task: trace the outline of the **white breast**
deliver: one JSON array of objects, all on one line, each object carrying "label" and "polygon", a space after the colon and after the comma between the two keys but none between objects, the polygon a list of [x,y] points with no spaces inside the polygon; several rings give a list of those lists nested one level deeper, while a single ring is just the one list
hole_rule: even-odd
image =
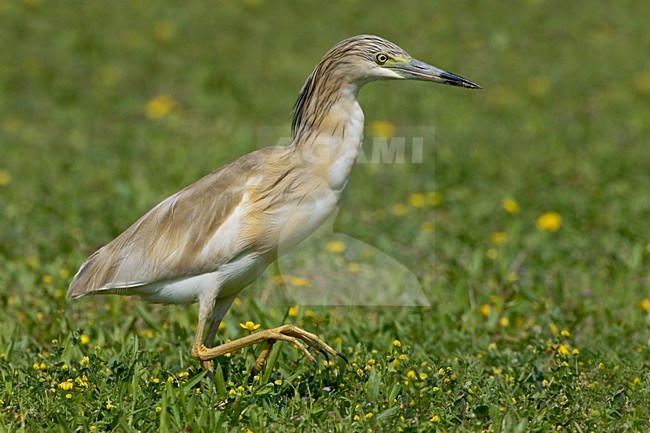
[{"label": "white breast", "polygon": [[198,301],[202,296],[221,298],[237,293],[261,275],[270,263],[268,257],[251,254],[246,254],[220,267],[218,271],[169,281],[152,284],[134,289],[133,294],[139,295],[148,303],[191,304]]},{"label": "white breast", "polygon": [[333,111],[343,113],[341,122],[345,127],[337,129],[331,144],[332,158],[328,172],[329,177],[328,182],[332,190],[341,192],[345,187],[352,169],[357,159],[361,143],[363,138],[364,124],[364,115],[358,103],[355,100],[352,102],[345,103],[345,108],[339,109],[336,104],[333,108]]}]

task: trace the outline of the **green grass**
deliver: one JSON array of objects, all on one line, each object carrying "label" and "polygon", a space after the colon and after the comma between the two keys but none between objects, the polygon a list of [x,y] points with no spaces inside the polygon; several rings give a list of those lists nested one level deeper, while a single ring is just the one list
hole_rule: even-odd
[{"label": "green grass", "polygon": [[[343,2],[325,9],[318,2],[176,2],[168,1],[60,2],[7,0],[0,3],[0,343],[0,432],[62,431],[388,432],[407,431],[646,431],[650,429],[650,193],[650,36],[645,19],[650,13],[648,3],[529,1],[516,5],[473,2],[418,2],[397,8],[376,2]],[[247,335],[238,323],[250,320],[266,328],[292,322],[322,336],[350,360],[312,366],[291,345],[275,345],[274,360],[251,384],[247,378],[259,347],[218,359],[216,383],[212,383],[189,356],[197,307],[143,305],[136,299],[109,297],[67,302],[64,292],[81,261],[163,198],[227,162],[268,143],[257,139],[264,126],[289,126],[289,110],[302,83],[323,53],[337,41],[358,33],[375,33],[393,40],[416,57],[479,82],[484,90],[472,91],[422,83],[373,83],[361,92],[370,138],[374,121],[391,121],[399,136],[427,130],[422,164],[358,164],[333,227],[352,241],[376,247],[411,271],[431,306],[301,306],[289,316],[290,294],[303,289],[277,285],[275,267],[245,292],[226,316],[219,340]],[[158,120],[147,117],[146,104],[162,94],[174,102],[170,112]],[[549,210],[560,215],[562,224],[555,232],[536,228],[536,219]],[[336,293],[355,293],[354,279],[322,276]],[[386,266],[374,289],[382,294],[398,277],[397,267]],[[350,256],[320,251],[330,265],[344,276]],[[441,203],[416,206],[421,194],[440,193]],[[519,213],[507,213],[501,204],[508,197],[519,203]]]}]

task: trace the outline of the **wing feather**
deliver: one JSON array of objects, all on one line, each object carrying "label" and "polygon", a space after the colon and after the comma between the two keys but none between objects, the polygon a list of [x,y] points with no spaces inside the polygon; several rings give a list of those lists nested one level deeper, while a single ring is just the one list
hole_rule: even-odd
[{"label": "wing feather", "polygon": [[166,199],[148,212],[115,239],[91,255],[79,269],[68,289],[68,296],[74,298],[104,290],[114,289],[124,293],[133,288],[159,282],[213,272],[251,246],[243,242],[232,244],[233,240],[224,239],[230,248],[220,248],[207,254],[201,254],[208,244],[213,245],[215,233],[235,211],[238,207],[245,206],[247,181],[256,174],[266,158],[265,154],[275,148],[266,148],[247,155],[221,168]]}]

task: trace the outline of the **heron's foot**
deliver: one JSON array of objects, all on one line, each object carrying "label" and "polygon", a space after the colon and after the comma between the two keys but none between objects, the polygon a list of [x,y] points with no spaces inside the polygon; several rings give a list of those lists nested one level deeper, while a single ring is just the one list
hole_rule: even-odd
[{"label": "heron's foot", "polygon": [[277,341],[284,341],[292,343],[312,362],[317,366],[317,361],[307,348],[308,347],[318,351],[327,357],[327,355],[338,356],[348,362],[346,358],[339,352],[335,350],[315,335],[299,328],[293,325],[284,325],[279,327],[261,331],[209,349],[202,344],[194,348],[192,352],[192,356],[200,361],[205,368],[205,363],[219,356],[234,352],[243,348],[266,341],[268,343],[258,358],[252,370],[252,375],[258,373],[264,365],[273,345]]},{"label": "heron's foot", "polygon": [[213,364],[212,360],[213,358],[205,356],[205,353],[211,350],[203,344],[200,344],[194,347],[193,347],[191,355],[192,357],[200,362],[202,368],[208,371],[210,375],[213,374]]},{"label": "heron's foot", "polygon": [[266,347],[262,351],[256,361],[252,369],[250,374],[249,381],[253,381],[255,375],[257,375],[265,364],[267,359],[274,344],[277,340],[268,340]]}]

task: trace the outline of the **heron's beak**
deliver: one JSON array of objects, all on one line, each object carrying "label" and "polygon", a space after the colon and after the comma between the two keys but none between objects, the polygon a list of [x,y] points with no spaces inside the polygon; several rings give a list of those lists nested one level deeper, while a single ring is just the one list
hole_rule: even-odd
[{"label": "heron's beak", "polygon": [[389,64],[384,66],[404,78],[409,79],[425,81],[430,81],[473,89],[477,88],[481,88],[479,85],[457,75],[440,69],[421,61],[415,59],[411,59],[405,62]]}]

